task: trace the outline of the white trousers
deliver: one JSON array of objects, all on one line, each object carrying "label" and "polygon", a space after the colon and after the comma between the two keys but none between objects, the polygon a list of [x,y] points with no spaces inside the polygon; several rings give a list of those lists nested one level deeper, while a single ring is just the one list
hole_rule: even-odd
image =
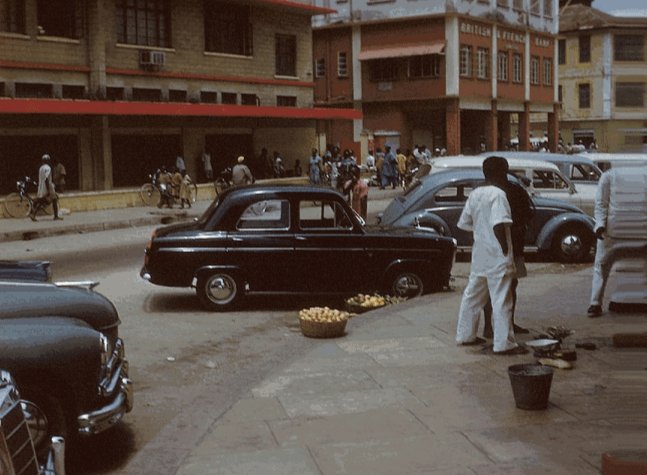
[{"label": "white trousers", "polygon": [[593,269],[591,298],[590,303],[592,305],[602,305],[603,303],[605,289],[611,269],[612,264],[607,257],[615,241],[606,235],[604,240],[596,239],[596,251]]},{"label": "white trousers", "polygon": [[481,312],[487,301],[489,296],[492,302],[492,317],[494,334],[493,351],[497,352],[509,350],[518,346],[515,341],[512,325],[512,312],[513,302],[511,290],[511,285],[514,275],[509,273],[504,275],[490,276],[479,276],[470,274],[467,286],[463,294],[459,312],[456,339],[457,343],[467,343],[476,340]]}]

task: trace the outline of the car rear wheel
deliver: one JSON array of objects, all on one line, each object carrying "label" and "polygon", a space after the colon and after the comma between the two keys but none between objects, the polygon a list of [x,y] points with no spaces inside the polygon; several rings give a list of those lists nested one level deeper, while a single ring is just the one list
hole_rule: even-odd
[{"label": "car rear wheel", "polygon": [[215,272],[198,279],[196,291],[201,304],[206,308],[210,310],[220,311],[232,308],[239,301],[241,289],[238,281],[236,277],[233,273],[225,272]]},{"label": "car rear wheel", "polygon": [[553,255],[559,262],[570,263],[582,261],[589,255],[591,246],[591,239],[587,230],[581,227],[569,226],[558,231],[554,236],[552,243],[552,251]]},{"label": "car rear wheel", "polygon": [[385,292],[392,296],[399,297],[413,298],[422,295],[424,291],[424,286],[421,277],[415,272],[407,270],[393,272],[387,280],[387,285],[385,289]]}]

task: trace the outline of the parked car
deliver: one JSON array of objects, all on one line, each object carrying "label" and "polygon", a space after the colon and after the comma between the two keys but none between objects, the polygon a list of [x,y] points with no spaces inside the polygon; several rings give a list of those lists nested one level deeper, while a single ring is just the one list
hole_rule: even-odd
[{"label": "parked car", "polygon": [[64,439],[59,436],[52,437],[47,448],[47,456],[42,463],[38,460],[34,446],[31,429],[24,410],[24,403],[20,398],[20,392],[11,374],[4,370],[0,370],[0,475],[65,475],[64,451],[65,447]]},{"label": "parked car", "polygon": [[[534,195],[567,201],[592,216],[594,208],[597,183],[583,186],[574,184],[561,172],[556,164],[540,160],[533,160],[529,158],[522,158],[506,157],[510,171],[520,178],[525,177],[529,182],[529,192]],[[481,169],[483,161],[492,154],[503,155],[505,153],[493,152],[493,153],[476,156],[464,157],[443,157],[432,160],[432,173],[449,168],[472,168]]]},{"label": "parked car", "polygon": [[594,162],[603,172],[613,167],[624,166],[622,167],[633,166],[647,166],[647,154],[643,153],[610,153],[588,152],[577,155],[588,158]]},{"label": "parked car", "polygon": [[0,280],[30,280],[44,282],[49,282],[52,278],[52,273],[50,261],[34,260],[0,260]]},{"label": "parked car", "polygon": [[0,281],[0,367],[10,371],[20,390],[37,451],[42,455],[51,436],[58,435],[73,443],[75,437],[96,434],[114,426],[133,405],[132,383],[128,377],[128,362],[125,358],[124,343],[118,336],[119,317],[113,304],[104,296],[92,289],[94,283],[69,283],[64,285],[30,281]]},{"label": "parked car", "polygon": [[448,286],[456,247],[452,239],[410,229],[366,228],[361,217],[351,209],[340,193],[329,189],[307,186],[266,186],[254,185],[229,189],[216,200],[196,222],[172,225],[155,230],[146,248],[142,277],[157,285],[177,287],[194,287],[201,302],[208,309],[219,310],[232,307],[246,294],[274,293],[311,294],[351,294],[378,290],[400,296],[414,296]]},{"label": "parked car", "polygon": [[[484,184],[485,179],[481,169],[450,169],[435,173],[421,179],[420,183],[392,201],[380,217],[380,222],[387,225],[417,227],[430,229],[441,235],[456,238],[459,248],[469,250],[473,243],[472,233],[457,228],[458,221],[470,192],[475,188]],[[563,201],[534,196],[535,212],[525,239],[525,248],[527,252],[534,251],[551,252],[556,259],[563,262],[571,262],[581,260],[588,256],[594,240],[593,227],[594,221],[575,206]],[[512,175],[509,180],[516,180]]]}]

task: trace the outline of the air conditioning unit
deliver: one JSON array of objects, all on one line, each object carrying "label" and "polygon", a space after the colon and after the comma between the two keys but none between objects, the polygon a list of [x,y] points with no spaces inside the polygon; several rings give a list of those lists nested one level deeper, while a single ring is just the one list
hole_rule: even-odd
[{"label": "air conditioning unit", "polygon": [[143,69],[156,71],[160,69],[165,65],[166,53],[162,51],[157,51],[143,50],[139,52],[139,64]]}]

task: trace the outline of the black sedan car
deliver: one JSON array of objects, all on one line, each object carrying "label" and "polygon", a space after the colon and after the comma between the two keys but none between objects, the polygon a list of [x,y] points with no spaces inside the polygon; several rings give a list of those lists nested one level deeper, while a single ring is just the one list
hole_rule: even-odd
[{"label": "black sedan car", "polygon": [[172,225],[155,230],[146,248],[144,264],[140,275],[154,284],[179,287],[195,287],[200,300],[207,309],[218,310],[232,307],[245,294],[291,293],[296,294],[351,294],[378,290],[389,294],[410,297],[448,286],[456,249],[455,240],[408,228],[397,229],[388,227],[369,229],[338,192],[324,188],[301,186],[247,186],[229,189],[216,200],[197,222]]},{"label": "black sedan car", "polygon": [[[472,233],[459,229],[457,224],[468,196],[473,189],[484,184],[484,177],[482,171],[477,169],[452,169],[432,174],[423,178],[413,187],[392,201],[380,217],[380,223],[388,225],[418,227],[432,230],[441,235],[456,238],[459,248],[470,249],[473,243]],[[524,242],[526,251],[541,251],[549,252],[558,260],[564,262],[574,262],[588,258],[594,239],[593,228],[594,220],[578,208],[566,202],[534,196],[535,211]],[[517,180],[510,175],[509,180]]]},{"label": "black sedan car", "polygon": [[56,284],[31,280],[0,281],[0,368],[10,371],[20,390],[24,408],[37,451],[42,455],[47,450],[51,436],[61,436],[72,444],[76,436],[93,435],[106,430],[118,423],[133,404],[132,383],[128,376],[128,362],[125,358],[124,343],[118,335],[119,317],[113,304],[104,296],[92,289],[95,283],[78,283]]}]

